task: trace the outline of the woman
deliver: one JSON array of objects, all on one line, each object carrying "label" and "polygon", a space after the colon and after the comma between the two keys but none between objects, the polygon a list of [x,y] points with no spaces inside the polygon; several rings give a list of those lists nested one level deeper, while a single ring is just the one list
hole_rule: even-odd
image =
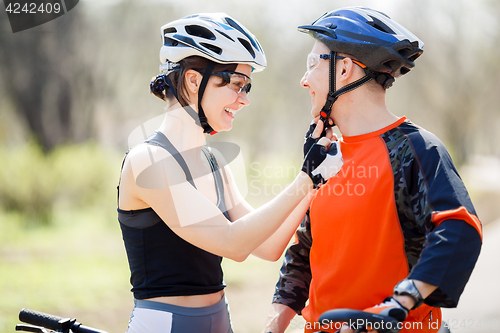
[{"label": "woman", "polygon": [[[230,130],[235,114],[244,106],[249,104],[248,95],[251,85],[251,73],[265,69],[266,61],[263,51],[255,37],[239,23],[225,14],[202,14],[185,17],[161,27],[164,44],[160,50],[161,72],[151,83],[151,92],[168,103],[166,117],[158,131],[143,143],[130,150],[124,160],[119,188],[118,215],[129,262],[135,303],[127,332],[232,332],[224,291],[221,256],[241,262],[251,253],[268,260],[278,259],[307,209],[314,187],[313,179],[327,178],[337,173],[331,170],[318,173],[318,169],[341,165],[341,157],[324,154],[325,147],[331,144],[332,132],[312,148],[305,160],[303,169],[288,188],[269,203],[254,211],[244,200],[236,187],[229,168],[220,154],[205,147],[205,136],[219,131]],[[322,132],[319,124],[317,134]]]}]

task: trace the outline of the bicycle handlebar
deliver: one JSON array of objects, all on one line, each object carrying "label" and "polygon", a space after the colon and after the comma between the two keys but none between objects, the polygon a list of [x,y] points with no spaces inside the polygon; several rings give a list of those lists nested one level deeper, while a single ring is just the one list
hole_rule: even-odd
[{"label": "bicycle handlebar", "polygon": [[64,318],[53,315],[24,308],[19,314],[19,320],[26,323],[50,329],[50,330],[62,332],[67,332],[70,330],[74,333],[107,333],[107,332],[97,329],[85,326],[78,322],[76,322],[76,319]]},{"label": "bicycle handlebar", "polygon": [[44,313],[24,308],[19,314],[19,320],[32,325],[39,326],[53,330],[58,330],[60,327],[59,322],[64,319],[64,318]]}]

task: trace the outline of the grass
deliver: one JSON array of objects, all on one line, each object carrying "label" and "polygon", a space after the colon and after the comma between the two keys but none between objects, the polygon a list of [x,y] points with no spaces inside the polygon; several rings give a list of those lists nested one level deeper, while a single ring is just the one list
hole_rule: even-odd
[{"label": "grass", "polygon": [[[116,215],[116,185],[122,154],[108,151],[90,143],[78,146],[62,146],[45,157],[33,143],[14,149],[0,148],[0,160],[10,161],[0,175],[0,333],[14,332],[20,309],[27,308],[64,317],[76,318],[85,325],[111,332],[125,332],[133,305],[133,297],[130,291],[128,264]],[[227,259],[223,261],[228,298],[235,332],[242,333],[260,332],[264,327],[282,260],[272,263],[251,257],[241,264]],[[271,199],[291,180],[288,170],[268,160],[266,164],[257,164],[247,170],[249,187],[247,199],[255,208]],[[46,213],[46,220],[36,220],[41,213]]]},{"label": "grass", "polygon": [[[24,218],[17,213],[0,213],[0,295],[0,333],[14,332],[14,327],[18,322],[18,313],[24,307],[64,317],[76,318],[85,325],[105,330],[109,332],[125,332],[134,301],[130,292],[128,266],[114,207],[108,209],[56,210],[53,223],[49,226],[26,225],[20,222]],[[231,309],[231,316],[235,331],[241,333],[260,332],[263,328],[270,305],[281,262],[267,262],[251,257],[241,264],[225,258],[223,264],[227,286],[226,293]]]},{"label": "grass", "polygon": [[[75,317],[89,326],[94,326],[114,332],[126,331],[127,317],[131,307],[126,311],[122,304],[130,303],[128,278],[129,274],[118,225],[112,227],[100,212],[86,211],[82,212],[62,214],[56,217],[56,221],[53,226],[31,227],[21,227],[15,214],[3,214],[0,226],[4,231],[0,237],[0,292],[2,296],[0,303],[0,332],[13,332],[19,311],[24,307],[61,316]],[[110,314],[109,320],[105,314]]]},{"label": "grass", "polygon": [[[115,210],[116,193],[114,188],[122,154],[105,154],[92,145],[61,148],[47,160],[29,151],[19,150],[9,154],[0,150],[0,160],[18,159],[24,170],[45,170],[44,175],[49,182],[43,186],[59,190],[52,193],[40,189],[44,182],[40,183],[36,175],[24,178],[23,173],[10,170],[0,172],[0,199],[15,195],[21,203],[40,204],[38,196],[46,193],[51,204],[50,223],[34,223],[31,219],[31,211],[16,210],[0,211],[0,333],[13,333],[21,308],[28,308],[64,317],[76,318],[85,325],[105,330],[111,333],[125,332],[133,305],[133,297],[130,290],[128,265]],[[251,257],[241,264],[224,258],[223,265],[227,286],[226,293],[230,306],[234,330],[238,333],[250,333],[262,331],[270,306],[281,262],[267,262]],[[247,168],[248,200],[255,208],[273,198],[290,181],[294,171],[280,165],[294,165],[271,160],[264,163],[254,164]],[[478,210],[481,216],[499,217],[498,206],[489,194],[490,201],[478,200]],[[302,332],[303,318],[297,317],[286,333]],[[35,188],[40,192],[35,196],[30,194]]]},{"label": "grass", "polygon": [[[19,161],[0,172],[0,203],[17,203],[10,206],[19,209],[0,210],[0,333],[13,333],[21,308],[28,308],[64,317],[76,318],[85,325],[98,328],[112,333],[125,332],[133,305],[133,297],[130,290],[128,265],[115,210],[116,193],[114,188],[118,179],[118,169],[122,155],[110,153],[90,144],[77,147],[63,147],[45,158],[36,152],[36,148],[32,147],[10,151],[0,149],[0,160]],[[262,331],[270,306],[281,262],[267,262],[251,257],[241,264],[224,258],[223,265],[227,286],[226,293],[230,306],[233,326],[236,333],[250,333]],[[281,191],[292,179],[296,170],[281,166],[294,165],[270,159],[264,163],[255,163],[247,167],[248,201],[255,207],[262,205]],[[50,202],[49,221],[33,221],[33,211],[20,209],[19,203],[36,208],[35,215],[42,211],[46,202]],[[490,195],[488,204],[481,208],[481,199],[477,208],[481,216],[498,216],[498,208]],[[303,322],[302,317],[297,317],[286,333],[302,332]],[[25,172],[41,171],[26,178]],[[39,181],[41,173],[47,182]],[[28,171],[20,172],[17,168]]]}]

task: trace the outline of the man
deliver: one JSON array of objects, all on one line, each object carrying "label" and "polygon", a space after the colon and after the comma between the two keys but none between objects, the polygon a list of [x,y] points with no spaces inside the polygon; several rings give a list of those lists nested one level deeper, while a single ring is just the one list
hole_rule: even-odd
[{"label": "man", "polygon": [[[393,317],[399,321],[403,332],[437,332],[441,323],[440,307],[455,307],[477,260],[482,242],[482,228],[466,190],[445,147],[434,135],[415,125],[405,118],[399,118],[389,111],[385,102],[386,91],[398,77],[407,73],[414,67],[414,61],[422,54],[423,43],[406,29],[382,13],[367,8],[349,7],[326,13],[312,24],[299,27],[300,31],[308,33],[317,40],[308,59],[307,71],[301,81],[312,97],[312,116],[319,120],[306,135],[305,152],[317,140],[325,125],[336,124],[342,135],[340,146],[344,160],[343,169],[321,186],[296,234],[296,241],[287,251],[276,288],[272,308],[264,332],[280,333],[284,331],[296,313],[302,314],[306,321],[305,332],[325,331],[334,333],[339,328],[332,325],[320,328],[318,321],[321,314],[330,309],[343,308],[356,309]],[[349,328],[342,328],[341,333],[353,331]]]}]

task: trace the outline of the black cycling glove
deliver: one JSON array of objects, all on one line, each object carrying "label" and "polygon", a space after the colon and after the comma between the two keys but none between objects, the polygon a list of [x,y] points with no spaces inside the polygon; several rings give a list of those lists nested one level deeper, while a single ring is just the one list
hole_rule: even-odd
[{"label": "black cycling glove", "polygon": [[326,151],[325,147],[317,143],[312,144],[304,159],[302,170],[309,175],[313,182],[315,187],[326,182],[326,180],[336,175],[340,170],[343,164],[343,161],[339,143],[338,141],[333,141],[328,151]]}]

